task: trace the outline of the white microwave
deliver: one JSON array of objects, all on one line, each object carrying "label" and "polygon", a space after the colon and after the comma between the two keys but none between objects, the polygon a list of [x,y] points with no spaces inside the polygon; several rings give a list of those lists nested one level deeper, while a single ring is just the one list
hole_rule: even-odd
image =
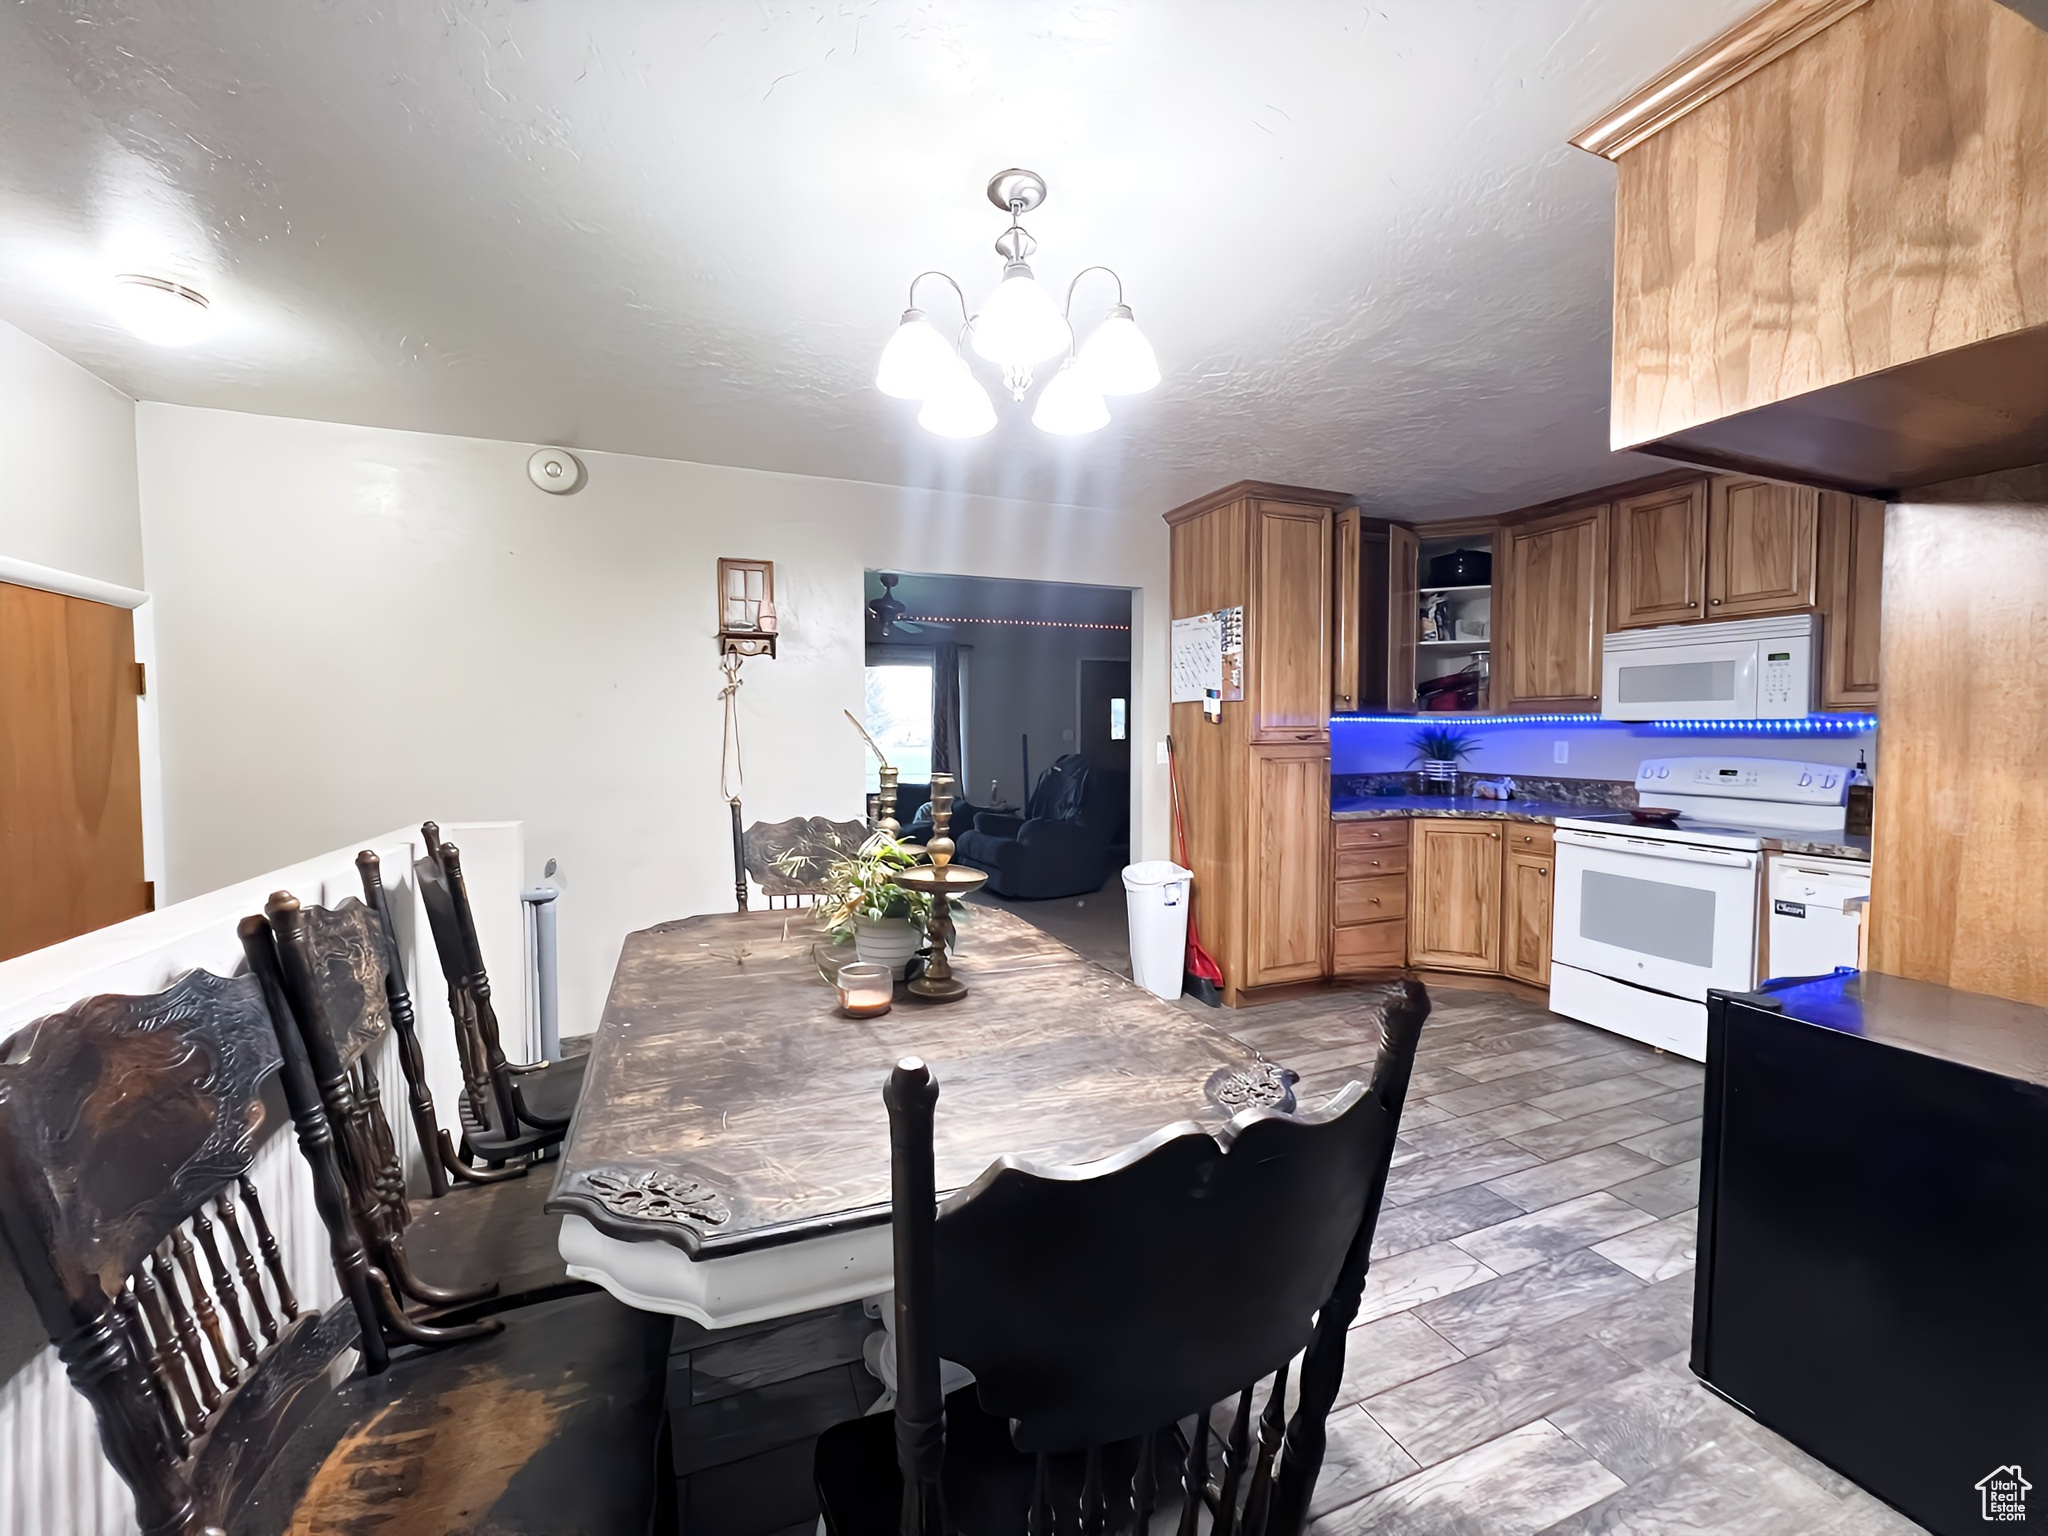
[{"label": "white microwave", "polygon": [[1818,615],[1809,614],[1630,630],[1607,634],[1604,641],[1601,715],[1616,720],[1784,718],[1812,713],[1816,695],[1816,667],[1820,656]]}]

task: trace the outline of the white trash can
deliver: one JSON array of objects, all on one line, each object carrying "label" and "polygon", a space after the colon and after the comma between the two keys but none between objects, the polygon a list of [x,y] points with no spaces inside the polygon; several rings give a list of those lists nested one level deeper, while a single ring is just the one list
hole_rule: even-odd
[{"label": "white trash can", "polygon": [[1128,914],[1130,952],[1134,979],[1144,988],[1164,1000],[1175,1001],[1182,995],[1189,905],[1193,872],[1170,861],[1159,860],[1137,863],[1123,870]]}]

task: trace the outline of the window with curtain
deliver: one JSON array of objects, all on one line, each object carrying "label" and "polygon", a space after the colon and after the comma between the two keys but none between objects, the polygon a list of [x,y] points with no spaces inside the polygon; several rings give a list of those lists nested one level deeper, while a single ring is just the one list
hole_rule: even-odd
[{"label": "window with curtain", "polygon": [[[898,771],[900,782],[923,783],[930,781],[932,760],[934,666],[931,662],[892,661],[865,667],[866,728]],[[866,768],[866,787],[871,792],[879,787],[878,765],[869,753]]]}]

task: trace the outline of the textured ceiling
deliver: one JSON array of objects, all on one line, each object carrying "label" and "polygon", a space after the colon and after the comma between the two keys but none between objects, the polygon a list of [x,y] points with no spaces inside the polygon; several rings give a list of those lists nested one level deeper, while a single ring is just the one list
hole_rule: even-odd
[{"label": "textured ceiling", "polygon": [[[1636,472],[1605,451],[1612,167],[1564,143],[1589,117],[1750,8],[1750,0],[1268,0],[648,4],[648,0],[17,1],[0,8],[0,314],[140,398],[1105,506],[1162,508],[1246,475],[1358,492],[1372,509],[1422,518],[1501,509]],[[1040,278],[1059,287],[1089,262],[1116,265],[1166,378],[1090,439],[1049,440],[1003,397],[997,431],[967,444],[932,439],[870,380],[913,273],[942,266],[983,298],[998,276],[987,177],[1013,163],[1044,173],[1052,196],[1032,219]],[[135,266],[173,272],[213,297],[220,325],[207,345],[175,354],[130,339],[103,315],[104,278]],[[1108,291],[1088,287],[1076,315],[1100,313]]]}]

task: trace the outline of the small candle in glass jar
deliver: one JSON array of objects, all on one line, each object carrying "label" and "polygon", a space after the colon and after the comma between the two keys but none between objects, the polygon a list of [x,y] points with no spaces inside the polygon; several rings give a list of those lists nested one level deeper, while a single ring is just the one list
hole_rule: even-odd
[{"label": "small candle in glass jar", "polygon": [[837,975],[837,986],[841,1010],[851,1017],[872,1017],[886,1012],[891,1008],[893,997],[893,979],[888,966],[867,962],[853,962],[841,967]]}]

